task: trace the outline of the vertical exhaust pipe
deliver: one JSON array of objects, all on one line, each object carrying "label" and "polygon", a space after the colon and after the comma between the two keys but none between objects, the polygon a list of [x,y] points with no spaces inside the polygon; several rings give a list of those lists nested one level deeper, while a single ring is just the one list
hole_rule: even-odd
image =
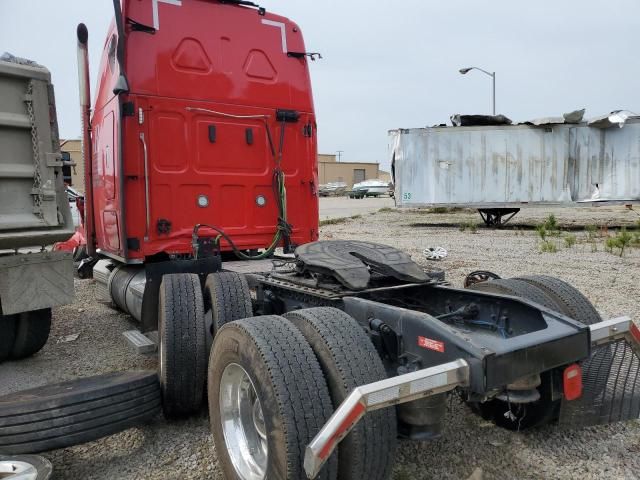
[{"label": "vertical exhaust pipe", "polygon": [[94,216],[93,191],[93,182],[92,161],[93,157],[91,137],[91,101],[88,48],[88,28],[82,23],[77,26],[77,32],[78,44],[77,49],[79,92],[80,97],[82,136],[82,153],[84,166],[85,196],[84,225],[87,244],[87,252],[90,257],[95,257],[96,251],[96,242]]}]

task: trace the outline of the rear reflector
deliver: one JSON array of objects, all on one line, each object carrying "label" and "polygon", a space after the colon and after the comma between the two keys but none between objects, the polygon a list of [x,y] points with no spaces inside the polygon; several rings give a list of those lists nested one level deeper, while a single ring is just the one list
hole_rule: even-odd
[{"label": "rear reflector", "polygon": [[632,321],[631,324],[630,328],[630,332],[633,338],[639,343],[640,343],[640,330],[636,324]]},{"label": "rear reflector", "polygon": [[582,379],[582,368],[577,364],[573,364],[566,368],[565,368],[563,376],[563,388],[565,399],[569,401],[575,400],[581,397],[583,388]]},{"label": "rear reflector", "polygon": [[334,434],[328,440],[318,455],[321,460],[325,461],[333,450],[336,444],[352,426],[352,425],[358,421],[360,417],[364,415],[366,409],[362,402],[358,402],[344,419]]}]

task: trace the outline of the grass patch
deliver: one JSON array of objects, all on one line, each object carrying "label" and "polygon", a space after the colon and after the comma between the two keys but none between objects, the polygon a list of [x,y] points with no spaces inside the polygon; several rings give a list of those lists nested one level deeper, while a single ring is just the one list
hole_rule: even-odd
[{"label": "grass patch", "polygon": [[440,214],[455,213],[462,212],[464,209],[460,207],[433,207],[428,209],[423,213]]},{"label": "grass patch", "polygon": [[543,253],[557,253],[558,250],[557,245],[554,241],[548,241],[546,240],[540,243],[540,252]]},{"label": "grass patch", "polygon": [[346,223],[350,220],[354,220],[361,219],[363,215],[357,214],[359,215],[355,215],[348,217],[341,217],[322,220],[319,222],[319,226],[337,225]]},{"label": "grass patch", "polygon": [[393,212],[394,210],[393,208],[389,207],[384,207],[380,209],[379,209],[377,213],[386,213]]},{"label": "grass patch", "polygon": [[544,226],[547,231],[550,232],[559,230],[559,226],[556,218],[554,214],[550,214],[545,221]]},{"label": "grass patch", "polygon": [[622,257],[626,248],[632,244],[634,240],[634,235],[627,231],[626,227],[622,227],[620,231],[613,237],[609,237],[606,239],[605,246],[608,252],[613,254],[615,249],[617,249],[620,257]]},{"label": "grass patch", "polygon": [[542,241],[546,241],[546,238],[548,233],[545,226],[543,225],[539,225],[535,227],[535,229],[539,236]]},{"label": "grass patch", "polygon": [[597,237],[598,227],[595,225],[588,225],[585,227],[585,231],[589,240],[592,241]]},{"label": "grass patch", "polygon": [[577,242],[577,238],[576,235],[572,234],[566,234],[564,237],[564,241],[566,249],[567,248],[571,248],[575,246]]},{"label": "grass patch", "polygon": [[463,232],[468,231],[473,234],[477,233],[477,222],[473,221],[469,221],[462,223],[459,227],[459,231]]},{"label": "grass patch", "polygon": [[349,219],[346,217],[341,217],[339,218],[333,218],[322,220],[319,223],[320,226],[336,225],[346,223]]}]

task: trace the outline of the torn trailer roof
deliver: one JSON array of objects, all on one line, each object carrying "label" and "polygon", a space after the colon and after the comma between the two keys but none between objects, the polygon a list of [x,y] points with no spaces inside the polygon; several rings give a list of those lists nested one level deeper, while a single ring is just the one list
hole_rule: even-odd
[{"label": "torn trailer roof", "polygon": [[618,111],[590,122],[531,124],[403,129],[389,131],[390,156],[398,206],[409,207],[440,205],[462,205],[474,207],[513,206],[530,203],[571,204],[586,202],[640,202],[640,118]]}]

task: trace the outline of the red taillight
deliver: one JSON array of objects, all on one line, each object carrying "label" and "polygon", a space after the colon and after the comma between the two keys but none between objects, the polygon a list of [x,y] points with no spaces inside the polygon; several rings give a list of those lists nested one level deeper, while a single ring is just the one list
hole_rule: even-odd
[{"label": "red taillight", "polygon": [[364,404],[362,402],[358,402],[352,409],[340,425],[338,429],[333,436],[329,438],[317,456],[322,460],[326,460],[332,450],[334,445],[340,440],[345,431],[346,431],[364,414],[366,409]]},{"label": "red taillight", "polygon": [[563,388],[565,399],[569,401],[575,400],[581,397],[583,388],[582,379],[582,369],[578,364],[574,364],[565,368],[563,376]]},{"label": "red taillight", "polygon": [[630,328],[630,332],[633,338],[639,343],[640,343],[640,330],[636,324],[632,321],[631,324]]}]

